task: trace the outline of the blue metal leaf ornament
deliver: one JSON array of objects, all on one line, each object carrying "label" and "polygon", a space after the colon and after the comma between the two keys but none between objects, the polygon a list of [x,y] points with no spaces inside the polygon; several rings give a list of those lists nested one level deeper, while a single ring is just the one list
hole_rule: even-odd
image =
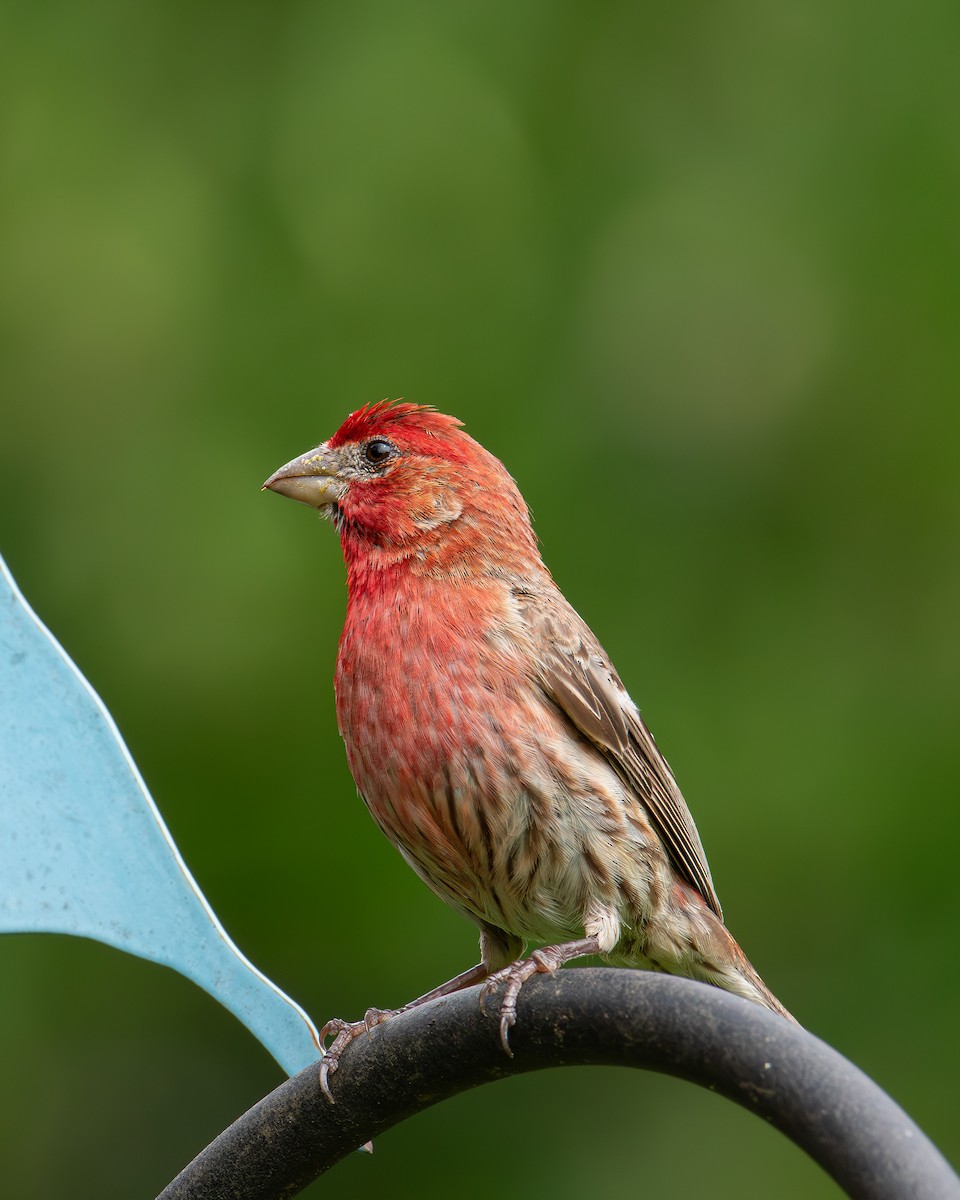
[{"label": "blue metal leaf ornament", "polygon": [[107,709],[71,660],[27,604],[0,557],[0,932],[53,932],[88,937],[170,967],[197,983],[242,1021],[290,1075],[320,1057],[317,1031],[307,1014],[249,962],[230,940],[184,863]]}]

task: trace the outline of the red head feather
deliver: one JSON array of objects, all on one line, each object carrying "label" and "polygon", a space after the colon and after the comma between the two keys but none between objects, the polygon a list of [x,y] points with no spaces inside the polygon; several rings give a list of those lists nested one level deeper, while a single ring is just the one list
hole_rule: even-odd
[{"label": "red head feather", "polygon": [[388,559],[400,558],[413,568],[436,569],[442,561],[464,565],[468,558],[475,564],[484,558],[538,557],[525,503],[503,464],[462,430],[462,422],[429,406],[383,400],[353,412],[325,445],[331,451],[380,437],[391,440],[401,453],[393,467],[380,477],[353,479],[337,505],[342,546],[352,574],[360,564],[375,565],[386,547]]},{"label": "red head feather", "polygon": [[437,449],[435,438],[442,438],[461,428],[463,423],[457,418],[440,413],[430,406],[395,401],[383,400],[364,407],[350,414],[327,443],[332,450],[347,443],[379,435],[401,439],[405,446],[412,449],[422,446],[426,452]]}]

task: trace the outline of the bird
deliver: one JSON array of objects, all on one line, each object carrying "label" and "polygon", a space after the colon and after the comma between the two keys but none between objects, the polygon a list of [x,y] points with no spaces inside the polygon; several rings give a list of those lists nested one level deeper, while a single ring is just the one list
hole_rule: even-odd
[{"label": "bird", "polygon": [[507,1054],[519,992],[528,979],[588,955],[616,965],[666,972],[710,983],[795,1021],[758,975],[727,928],[697,828],[666,760],[601,644],[564,596],[542,560],[527,505],[505,465],[465,432],[462,422],[427,405],[383,400],[353,411],[330,438],[279,468],[262,487],[310,506],[334,523],[346,565],[348,599],[335,670],[336,715],[354,782],[377,826],[432,892],[479,927],[480,963],[397,1010],[369,1009],[361,1021],[331,1020],[323,1030],[322,1089],[332,1102],[330,1081],[349,1042],[383,1020],[440,996],[480,983],[484,999],[503,987],[499,1032]]}]

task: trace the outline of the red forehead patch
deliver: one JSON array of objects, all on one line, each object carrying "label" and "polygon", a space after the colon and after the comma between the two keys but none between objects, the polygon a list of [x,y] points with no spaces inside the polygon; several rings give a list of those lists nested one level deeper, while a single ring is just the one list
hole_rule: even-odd
[{"label": "red forehead patch", "polygon": [[378,435],[398,437],[405,441],[417,439],[417,435],[440,436],[449,435],[463,425],[457,418],[440,413],[430,406],[424,406],[398,401],[383,400],[366,406],[348,416],[336,433],[329,439],[328,445],[332,448]]}]

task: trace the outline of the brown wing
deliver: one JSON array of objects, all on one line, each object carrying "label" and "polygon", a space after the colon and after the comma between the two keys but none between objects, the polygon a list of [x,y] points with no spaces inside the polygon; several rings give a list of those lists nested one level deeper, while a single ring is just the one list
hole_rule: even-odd
[{"label": "brown wing", "polygon": [[599,748],[645,806],[679,876],[694,887],[722,921],[722,914],[698,831],[670,769],[607,656],[587,626],[557,590],[514,588],[520,612],[543,659],[540,666],[542,687],[579,730]]}]

